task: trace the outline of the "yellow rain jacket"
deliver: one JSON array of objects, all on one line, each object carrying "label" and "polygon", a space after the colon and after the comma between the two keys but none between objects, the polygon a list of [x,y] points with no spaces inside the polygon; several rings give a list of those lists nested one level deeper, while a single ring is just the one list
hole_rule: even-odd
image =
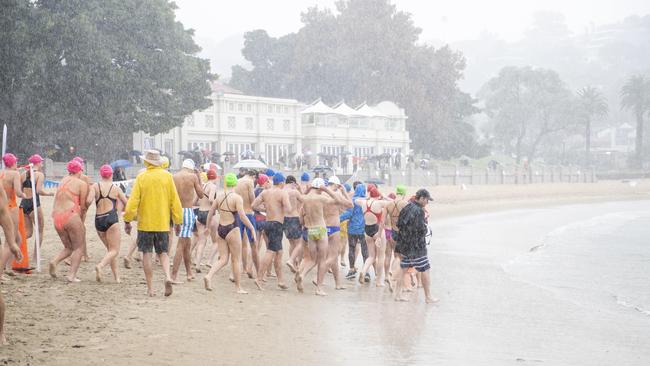
[{"label": "yellow rain jacket", "polygon": [[170,228],[170,215],[174,224],[182,224],[183,214],[181,203],[171,174],[160,167],[147,164],[147,169],[138,175],[134,183],[133,189],[127,203],[123,217],[125,222],[137,220],[137,227],[138,231],[158,232],[167,232]]}]

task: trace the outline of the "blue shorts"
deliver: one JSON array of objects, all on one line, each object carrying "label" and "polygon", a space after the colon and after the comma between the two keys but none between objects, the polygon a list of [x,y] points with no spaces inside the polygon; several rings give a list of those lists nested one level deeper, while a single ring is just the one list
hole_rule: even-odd
[{"label": "blue shorts", "polygon": [[340,232],[340,226],[327,226],[327,233],[328,237],[338,232]]},{"label": "blue shorts", "polygon": [[[251,231],[244,224],[240,219],[238,215],[236,215],[236,221],[239,227],[242,240],[244,237],[244,231],[248,237],[249,243],[253,243],[255,242],[255,238],[253,236]],[[246,216],[249,220],[251,223],[253,227],[257,228],[255,216],[254,214],[246,214]]]},{"label": "blue shorts", "polygon": [[181,225],[181,229],[179,234],[179,238],[191,238],[196,219],[196,216],[193,208],[183,208],[183,220]]},{"label": "blue shorts", "polygon": [[421,257],[415,258],[411,258],[403,256],[400,263],[400,267],[403,269],[414,267],[417,272],[424,272],[430,269],[430,265],[429,260],[427,255]]},{"label": "blue shorts", "polygon": [[308,231],[304,226],[302,229],[302,238],[305,243],[308,243]]}]

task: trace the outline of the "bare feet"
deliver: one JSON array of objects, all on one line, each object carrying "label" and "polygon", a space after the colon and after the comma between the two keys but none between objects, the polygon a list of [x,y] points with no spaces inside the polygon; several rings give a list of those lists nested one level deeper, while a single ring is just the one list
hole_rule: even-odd
[{"label": "bare feet", "polygon": [[253,279],[254,277],[253,273],[251,272],[253,271],[247,271],[246,273],[249,279]]},{"label": "bare feet", "polygon": [[231,274],[229,277],[229,281],[233,283],[235,282],[234,278]]},{"label": "bare feet", "polygon": [[185,282],[174,280],[172,280],[170,281],[169,282],[174,285],[179,285],[184,283]]},{"label": "bare feet", "polygon": [[118,276],[116,279],[115,277],[115,282],[119,284],[120,282],[121,284],[121,280]]},{"label": "bare feet", "polygon": [[395,290],[394,289],[391,281],[387,279],[385,280],[388,286],[391,293]]},{"label": "bare feet", "polygon": [[195,276],[193,275],[191,275],[187,277],[187,281],[190,282],[194,280],[195,278]]},{"label": "bare feet", "polygon": [[285,284],[281,283],[277,285],[278,288],[282,290],[288,290],[289,287]]},{"label": "bare feet", "polygon": [[168,280],[166,280],[165,283],[165,290],[164,295],[167,297],[171,295],[172,295],[173,290],[172,285],[172,281]]},{"label": "bare feet", "polygon": [[395,296],[395,301],[400,302],[408,302],[409,300],[409,299],[403,296],[397,296],[396,298]]},{"label": "bare feet", "polygon": [[130,269],[132,268],[131,265],[131,259],[127,257],[124,257],[123,262],[124,266],[126,269]]},{"label": "bare feet", "polygon": [[263,291],[262,285],[261,284],[259,280],[257,279],[255,280],[254,281],[255,285],[257,286],[258,290]]},{"label": "bare feet", "polygon": [[284,264],[286,264],[288,268],[289,266],[290,271],[295,274],[297,271],[297,270],[294,265],[291,261],[288,261]]},{"label": "bare feet", "polygon": [[75,277],[73,278],[68,277],[66,278],[69,283],[77,283],[81,282],[81,280]]},{"label": "bare feet", "polygon": [[327,296],[327,294],[319,287],[317,287],[315,293],[315,295],[320,296]]},{"label": "bare feet", "polygon": [[65,265],[69,266],[71,265],[71,261],[68,257],[68,259],[66,259],[63,261]]},{"label": "bare feet", "polygon": [[303,279],[300,273],[296,273],[296,275],[294,279],[296,283],[297,287],[297,290],[301,293],[303,293],[304,290],[302,282]]},{"label": "bare feet", "polygon": [[155,295],[155,291],[153,290],[149,290],[147,293],[148,296],[150,297],[154,297]]},{"label": "bare feet", "polygon": [[53,263],[49,263],[49,273],[52,278],[57,278],[56,267],[57,266]]},{"label": "bare feet", "polygon": [[211,283],[210,278],[209,280],[207,276],[203,278],[204,284],[204,288],[208,291],[212,291]]},{"label": "bare feet", "polygon": [[384,283],[380,281],[376,281],[376,287],[385,287],[385,284]]},{"label": "bare feet", "polygon": [[237,291],[237,294],[247,294],[249,293],[241,288],[240,287]]},{"label": "bare feet", "polygon": [[102,282],[101,269],[98,264],[95,268],[96,280],[98,282]]},{"label": "bare feet", "polygon": [[338,285],[334,288],[337,290],[344,290],[347,288],[343,285]]},{"label": "bare feet", "polygon": [[195,267],[195,272],[197,273],[201,273],[201,268],[198,266]]},{"label": "bare feet", "polygon": [[5,333],[0,333],[0,346],[6,346],[10,344],[8,343],[4,334]]},{"label": "bare feet", "polygon": [[365,282],[365,277],[363,276],[366,276],[362,273],[360,273],[359,276],[359,282],[360,284],[364,284]]},{"label": "bare feet", "polygon": [[317,287],[318,287],[318,285],[315,279],[313,281],[312,279],[312,284]]},{"label": "bare feet", "polygon": [[428,304],[433,304],[439,302],[439,299],[437,298],[433,298],[429,297],[427,298],[426,298],[425,302]]}]

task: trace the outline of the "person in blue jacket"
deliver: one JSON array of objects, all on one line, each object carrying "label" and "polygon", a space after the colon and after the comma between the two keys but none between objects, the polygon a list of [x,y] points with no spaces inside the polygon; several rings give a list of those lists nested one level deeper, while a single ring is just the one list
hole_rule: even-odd
[{"label": "person in blue jacket", "polygon": [[[365,224],[364,215],[362,207],[355,203],[354,203],[353,207],[343,212],[340,216],[340,221],[349,220],[348,227],[348,247],[349,271],[345,278],[350,279],[355,279],[357,272],[355,267],[356,255],[356,246],[360,244],[362,256],[365,262],[368,256],[368,250],[364,235]],[[366,188],[364,184],[359,184],[354,188],[353,202],[355,202],[357,198],[361,198],[365,199],[366,195]]]}]

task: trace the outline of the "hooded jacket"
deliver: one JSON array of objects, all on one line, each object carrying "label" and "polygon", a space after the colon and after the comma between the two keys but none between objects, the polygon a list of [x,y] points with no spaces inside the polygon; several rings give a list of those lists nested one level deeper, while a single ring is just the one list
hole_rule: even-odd
[{"label": "hooded jacket", "polygon": [[340,216],[340,221],[349,220],[348,227],[348,234],[356,235],[360,235],[364,234],[365,222],[363,210],[361,206],[356,203],[356,199],[366,199],[366,189],[363,184],[359,184],[356,188],[353,197],[353,207],[346,210]]}]

